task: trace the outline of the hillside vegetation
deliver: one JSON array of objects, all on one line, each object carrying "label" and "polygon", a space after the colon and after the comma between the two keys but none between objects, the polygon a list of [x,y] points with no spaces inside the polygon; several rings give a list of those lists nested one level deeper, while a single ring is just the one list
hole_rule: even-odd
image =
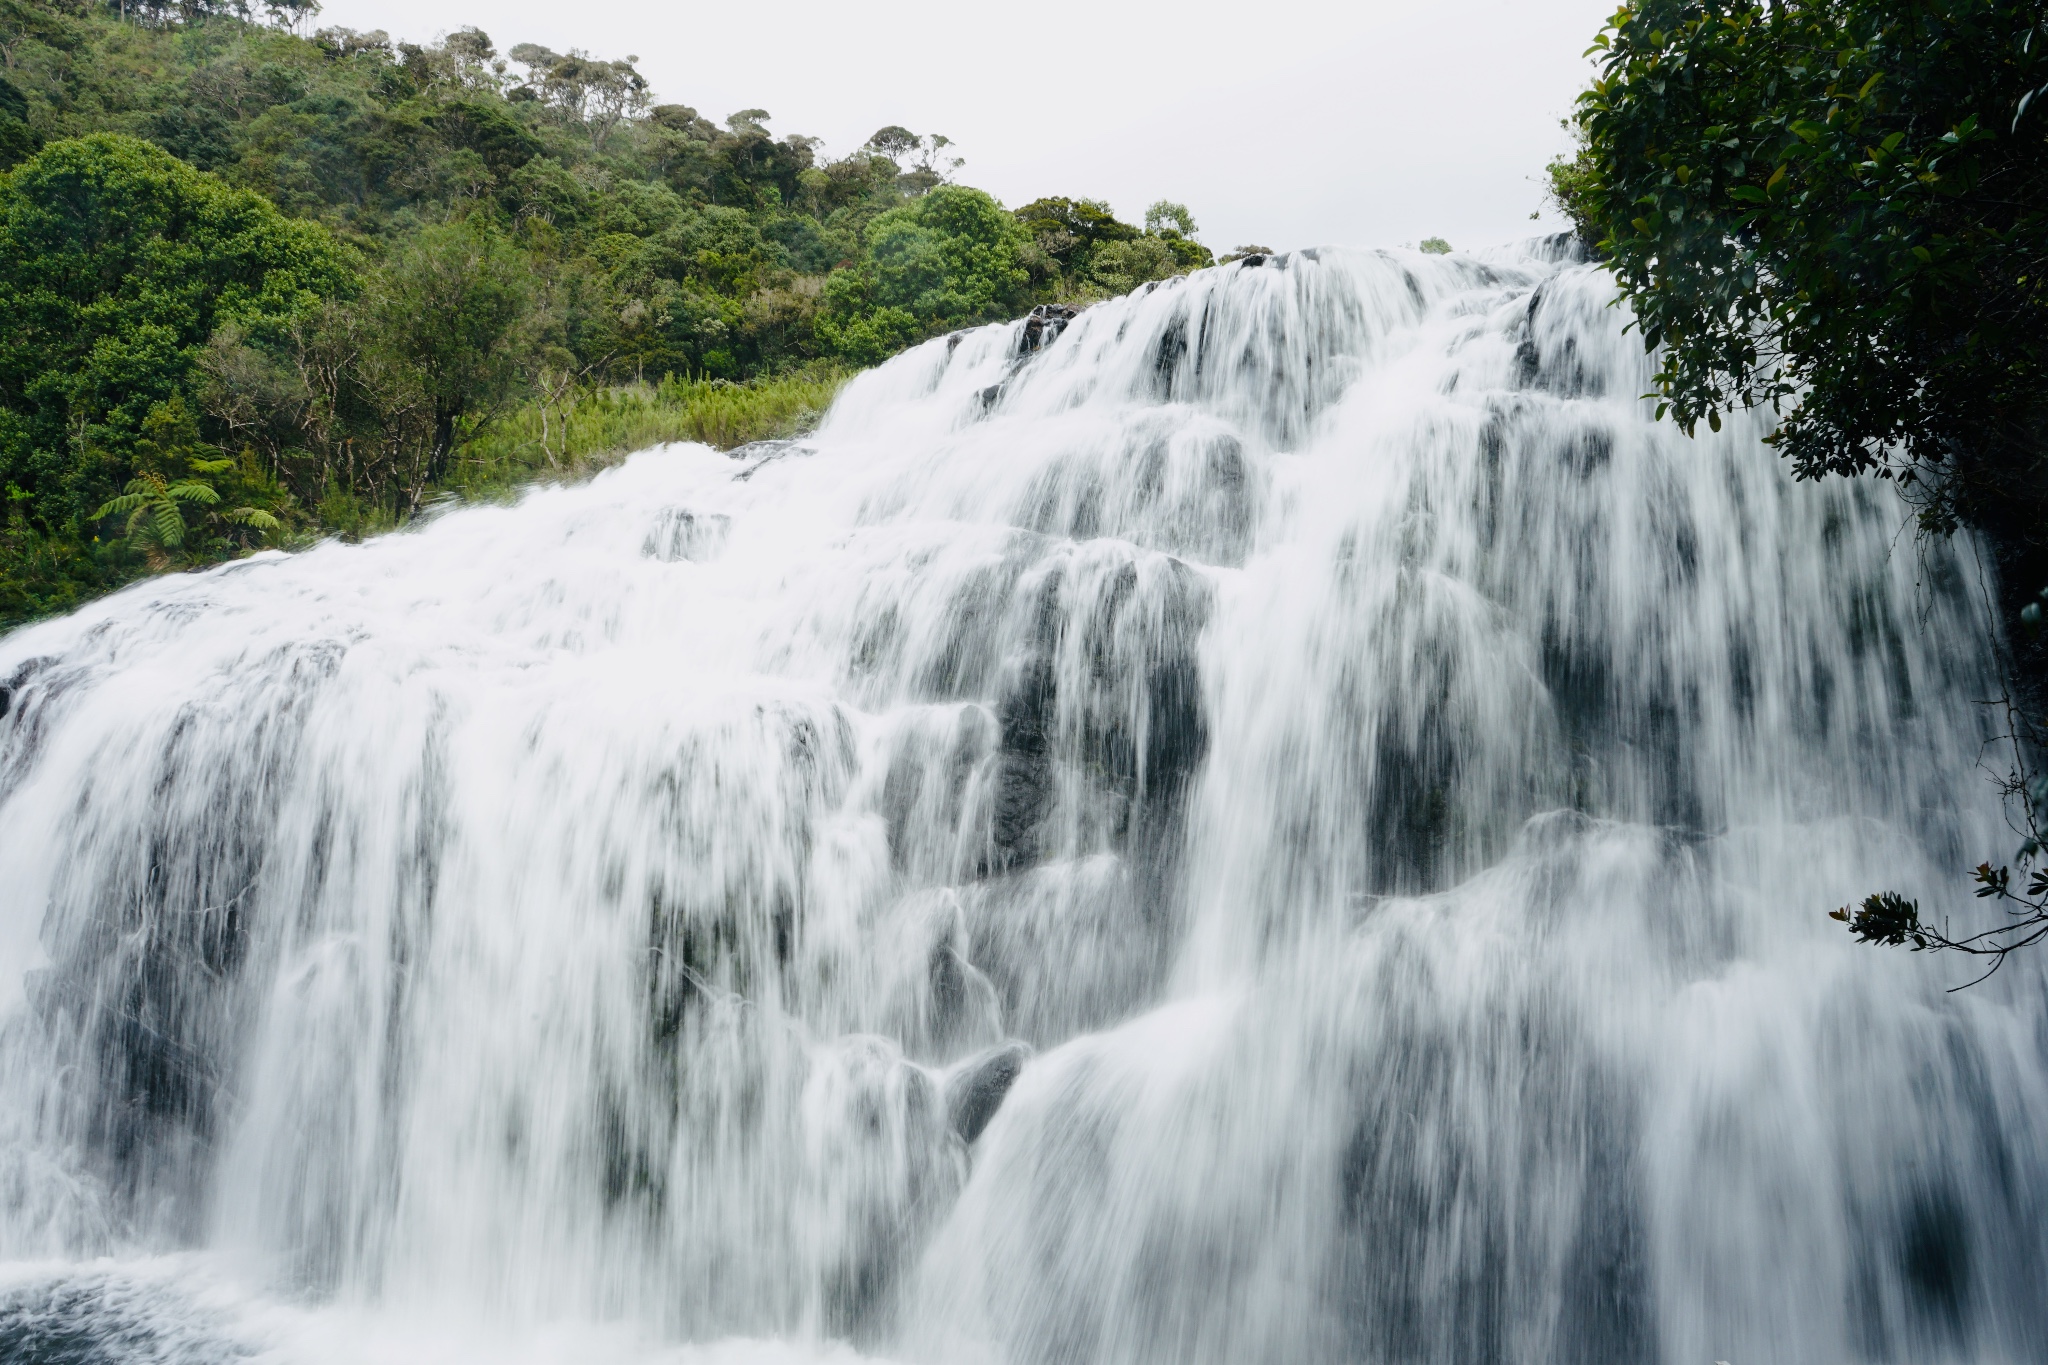
[{"label": "hillside vegetation", "polygon": [[801,430],[850,373],[924,338],[1054,301],[1085,302],[1212,262],[1185,208],[1161,202],[1135,227],[1088,198],[1047,197],[1013,211],[955,180],[962,164],[946,138],[887,126],[850,154],[828,159],[816,138],[774,134],[760,108],[714,120],[685,105],[658,102],[631,58],[498,43],[473,27],[424,46],[313,24],[317,4],[284,0],[261,12],[220,0],[0,0],[0,625],[67,608],[143,573],[398,524],[440,491],[479,493],[578,471],[652,441],[692,438],[728,445]]}]

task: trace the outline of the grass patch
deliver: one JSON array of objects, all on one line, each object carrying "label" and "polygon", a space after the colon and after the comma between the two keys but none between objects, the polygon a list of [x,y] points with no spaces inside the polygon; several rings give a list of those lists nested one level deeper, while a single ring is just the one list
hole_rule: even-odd
[{"label": "grass patch", "polygon": [[803,370],[741,382],[670,377],[658,383],[572,390],[555,401],[531,400],[462,446],[443,489],[471,497],[496,495],[532,483],[585,477],[636,451],[669,442],[701,442],[724,450],[754,441],[795,436],[811,430],[854,371],[836,366],[814,366]]},{"label": "grass patch", "polygon": [[[667,442],[697,441],[727,450],[753,441],[800,435],[812,429],[856,369],[823,365],[743,382],[669,377],[662,382],[569,391],[551,402],[529,401],[460,447],[447,478],[427,489],[431,501],[449,495],[475,501],[504,499],[535,482],[562,482],[586,477],[636,451]],[[150,573],[149,565],[121,545],[73,536],[43,537],[21,524],[0,520],[0,631],[71,609]],[[285,528],[268,537],[268,547],[301,550],[334,535],[353,541],[399,528],[409,520],[402,508],[337,492],[314,507],[290,514]],[[180,570],[207,567],[209,559],[176,564]]]}]

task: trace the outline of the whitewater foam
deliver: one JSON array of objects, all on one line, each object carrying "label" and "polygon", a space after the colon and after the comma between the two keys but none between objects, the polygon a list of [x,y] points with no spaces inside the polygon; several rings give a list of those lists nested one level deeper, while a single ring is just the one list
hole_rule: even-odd
[{"label": "whitewater foam", "polygon": [[1692,440],[1653,419],[1649,366],[1603,273],[1542,242],[1482,258],[1325,250],[1204,272],[1092,308],[1036,347],[1020,322],[936,339],[855,380],[813,436],[739,452],[663,447],[583,484],[440,514],[414,531],[154,580],[0,642],[0,1247],[0,1333],[65,1332],[83,1359],[852,1361],[851,1350],[942,1361],[2035,1360],[2048,1339],[2030,1268],[2044,1248],[2040,972],[2028,962],[1959,997],[1946,963],[1855,948],[1823,910],[1883,885],[1967,917],[1954,873],[2010,842],[1977,760],[1990,730],[1983,581],[1965,541],[1910,550],[1888,486],[1791,483],[1748,418]]}]

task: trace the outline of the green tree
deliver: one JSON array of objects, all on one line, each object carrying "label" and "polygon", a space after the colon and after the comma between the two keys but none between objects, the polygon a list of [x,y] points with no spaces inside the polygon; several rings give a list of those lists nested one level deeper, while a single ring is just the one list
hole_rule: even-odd
[{"label": "green tree", "polygon": [[[1783,414],[1772,438],[1800,478],[1871,473],[1901,481],[1932,534],[1968,525],[1983,533],[1998,559],[2008,611],[2018,612],[2048,576],[2048,25],[2034,0],[1639,0],[1621,9],[1596,41],[1604,66],[1577,113],[1583,147],[1551,167],[1553,194],[1610,263],[1658,362],[1660,405],[1689,430],[1731,409],[1766,404]],[[2048,877],[2037,872],[2016,891],[2007,867],[1979,867],[1977,893],[2014,912],[1989,932],[1955,931],[1920,921],[1916,904],[1888,891],[1834,913],[1865,941],[1985,955],[1993,960],[2048,933]],[[2040,857],[2048,784],[2027,774],[2048,717],[2048,655],[2024,643],[2008,671],[2015,686],[2013,769],[2004,786],[2025,818],[2022,866]]]},{"label": "green tree", "polygon": [[1015,215],[1032,237],[1041,273],[1055,283],[1064,280],[1088,280],[1096,253],[1109,244],[1133,240],[1141,235],[1140,230],[1117,219],[1106,202],[1051,196],[1036,200],[1017,209]]},{"label": "green tree", "polygon": [[32,42],[61,43],[66,40],[65,25],[52,5],[34,0],[0,0],[0,64],[10,71],[15,70],[26,45]]},{"label": "green tree", "polygon": [[0,172],[31,156],[36,148],[36,138],[29,124],[29,106],[25,94],[4,76],[0,76]]},{"label": "green tree", "polygon": [[430,482],[444,476],[462,421],[474,426],[509,398],[520,374],[520,355],[511,342],[529,307],[528,267],[518,250],[499,231],[473,220],[424,230],[376,280],[374,301],[380,343],[416,375],[419,388],[431,411],[431,443],[423,473]]},{"label": "green tree", "polygon": [[1572,189],[1634,309],[1647,345],[1661,348],[1657,382],[1668,409],[1686,427],[1736,407],[1770,404],[1786,414],[1773,438],[1800,477],[1881,471],[1920,488],[1930,528],[1979,525],[2026,561],[2037,559],[2048,490],[2042,460],[2048,415],[2048,26],[2027,0],[1642,0],[1621,10],[1598,40],[1604,71],[1579,104],[1587,172]]},{"label": "green tree", "polygon": [[[531,43],[516,45],[507,55],[529,68],[528,89],[586,130],[592,154],[599,153],[614,130],[628,118],[643,111],[648,104],[647,83],[636,69],[637,55],[620,60],[601,60],[574,48],[566,56]],[[465,53],[489,47],[488,39],[477,30],[463,31],[484,40],[479,46],[472,38],[464,41]]]},{"label": "green tree", "polygon": [[1108,243],[1097,249],[1090,261],[1088,279],[1106,294],[1112,296],[1127,293],[1145,283],[1178,275],[1186,269],[1168,241],[1157,235],[1147,234],[1129,240]]},{"label": "green tree", "polygon": [[1145,217],[1145,233],[1162,241],[1173,254],[1180,270],[1189,270],[1207,267],[1216,263],[1213,253],[1197,241],[1198,229],[1192,214],[1185,205],[1160,199],[1148,207]]},{"label": "green tree", "polygon": [[257,336],[276,336],[325,297],[348,294],[358,283],[349,255],[318,225],[285,219],[270,203],[181,163],[160,149],[130,137],[101,134],[51,144],[0,180],[0,478],[27,494],[14,505],[45,531],[84,516],[131,477],[131,454],[149,412],[187,389],[199,353],[215,327],[230,320]]},{"label": "green tree", "polygon": [[1025,228],[990,195],[968,188],[943,184],[915,202],[881,214],[869,225],[865,257],[854,269],[833,275],[825,288],[826,311],[819,329],[842,353],[867,361],[879,346],[894,345],[966,325],[1014,316],[1029,307],[1029,278],[1022,261],[1030,242]]},{"label": "green tree", "polygon": [[[1567,118],[1563,125],[1574,133],[1575,146],[1571,153],[1554,157],[1545,168],[1545,199],[1571,224],[1574,233],[1585,247],[1597,255],[1601,250],[1603,231],[1593,217],[1592,198],[1600,182],[1598,166],[1583,129]],[[1533,213],[1531,218],[1540,218],[1540,213]]]},{"label": "green tree", "polygon": [[1187,206],[1161,199],[1149,206],[1145,214],[1144,229],[1146,233],[1156,235],[1170,231],[1188,238],[1195,238],[1199,233],[1194,219]]},{"label": "green tree", "polygon": [[[1036,302],[1097,296],[1209,260],[1175,205],[1142,235],[1097,205],[1072,216],[1116,251],[1095,272],[1091,250],[1055,262],[984,198],[949,185],[962,163],[947,138],[890,126],[848,156],[825,161],[814,138],[771,133],[759,108],[714,123],[687,105],[651,103],[635,64],[519,43],[501,60],[489,34],[464,28],[428,45],[333,26],[299,36],[317,5],[296,0],[0,0],[0,170],[21,163],[0,198],[0,624],[73,605],[154,563],[197,564],[260,539],[221,510],[243,507],[353,535],[402,520],[433,486],[479,488],[565,460],[559,418],[634,392],[677,394],[664,375],[770,382],[829,358],[876,362],[938,330],[1017,314]],[[123,535],[127,519],[91,519],[143,475],[211,486],[220,502],[174,498],[186,530],[177,553]],[[180,402],[201,428],[182,464],[148,455],[143,426]],[[527,453],[513,453],[530,428],[545,438]]]},{"label": "green tree", "polygon": [[1162,199],[1148,207],[1143,230],[1118,220],[1107,204],[1094,200],[1052,196],[1033,201],[1015,212],[1033,240],[1024,260],[1039,290],[1067,298],[1084,299],[1124,293],[1142,284],[1215,264],[1215,256],[1195,239],[1196,223],[1186,206]]}]

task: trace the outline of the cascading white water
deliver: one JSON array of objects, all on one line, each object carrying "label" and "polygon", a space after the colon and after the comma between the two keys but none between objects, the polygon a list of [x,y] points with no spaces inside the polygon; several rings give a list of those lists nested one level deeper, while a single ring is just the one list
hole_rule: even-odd
[{"label": "cascading white water", "polygon": [[1977,761],[1989,730],[1983,585],[1965,546],[1916,545],[1887,487],[1791,484],[1747,420],[1693,441],[1651,420],[1648,367],[1603,274],[1547,242],[1482,258],[1309,251],[1172,280],[1054,327],[994,326],[932,342],[855,381],[815,438],[722,456],[697,446],[650,451],[584,485],[448,513],[414,532],[154,581],[0,643],[0,1255],[0,1360],[590,1360],[666,1354],[759,1360],[866,1352],[944,1362],[2026,1362],[2048,1353],[2037,1268],[2048,1229],[2048,1029],[2031,960],[1960,996],[1953,964],[1855,947],[1823,910],[1884,886],[1966,916],[1954,872],[2011,842]]}]

